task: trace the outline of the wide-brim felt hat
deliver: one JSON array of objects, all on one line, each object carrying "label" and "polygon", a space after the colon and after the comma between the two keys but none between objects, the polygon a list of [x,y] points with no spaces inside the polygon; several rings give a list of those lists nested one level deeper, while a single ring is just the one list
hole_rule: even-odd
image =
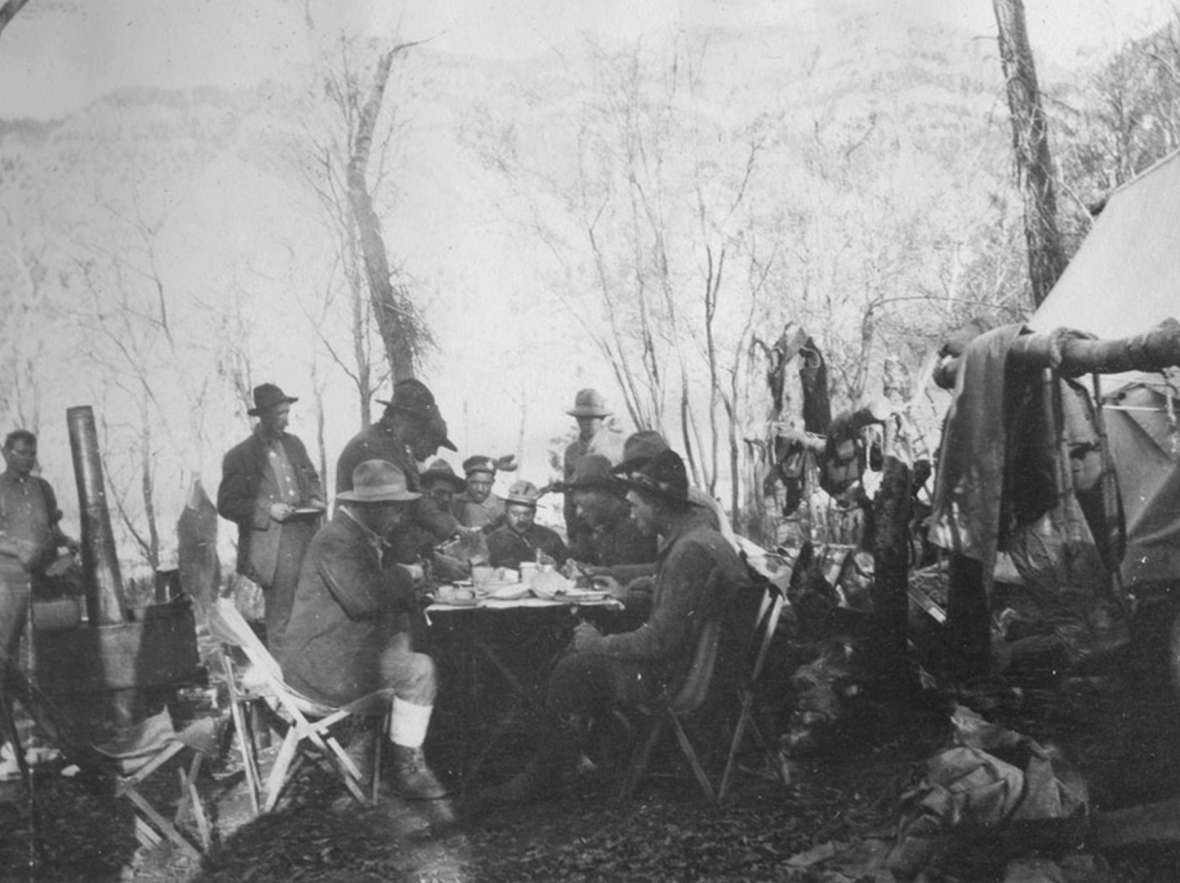
[{"label": "wide-brim felt hat", "polygon": [[624,443],[621,462],[612,468],[614,475],[626,475],[637,472],[656,455],[661,452],[669,449],[669,445],[661,434],[653,430],[641,430],[628,437]]},{"label": "wide-brim felt hat", "polygon": [[605,399],[599,391],[591,388],[587,388],[577,391],[573,408],[565,413],[575,417],[605,417],[614,413],[606,407]]},{"label": "wide-brim felt hat", "polygon": [[656,454],[637,471],[619,479],[621,484],[630,489],[680,503],[689,503],[687,475],[683,461],[678,454],[669,449]]},{"label": "wide-brim felt hat", "polygon": [[505,498],[505,503],[529,506],[535,508],[542,492],[532,483],[527,481],[518,481],[511,486]]},{"label": "wide-brim felt hat", "polygon": [[269,383],[257,385],[253,390],[254,407],[247,410],[248,416],[258,416],[263,410],[280,404],[297,402],[299,398],[286,395],[279,386]]},{"label": "wide-brim felt hat", "polygon": [[430,425],[428,429],[433,435],[438,446],[455,452],[459,451],[457,447],[448,437],[448,427],[446,422],[437,411],[437,407],[434,414],[430,417]]},{"label": "wide-brim felt hat", "polygon": [[460,492],[467,486],[464,478],[456,474],[448,462],[440,458],[430,463],[427,469],[420,474],[420,483],[424,487],[438,481],[444,481],[449,484],[456,493]]},{"label": "wide-brim felt hat", "polygon": [[604,490],[621,494],[625,489],[613,472],[609,459],[600,454],[592,454],[583,457],[578,461],[571,479],[556,485],[554,489],[562,491],[589,490]]},{"label": "wide-brim felt hat", "polygon": [[413,377],[395,384],[393,398],[389,400],[376,399],[377,403],[388,409],[400,411],[417,417],[428,422],[428,429],[438,446],[457,452],[458,448],[448,436],[448,427],[440,412],[432,392],[425,384]]},{"label": "wide-brim felt hat", "polygon": [[421,494],[409,490],[404,472],[397,466],[389,461],[374,459],[361,462],[353,471],[353,489],[337,494],[337,501],[367,504],[377,504],[412,501],[421,498]]},{"label": "wide-brim felt hat", "polygon": [[414,378],[409,378],[395,383],[392,400],[376,400],[381,404],[387,407],[427,416],[438,411],[436,402],[432,392],[423,382]]}]

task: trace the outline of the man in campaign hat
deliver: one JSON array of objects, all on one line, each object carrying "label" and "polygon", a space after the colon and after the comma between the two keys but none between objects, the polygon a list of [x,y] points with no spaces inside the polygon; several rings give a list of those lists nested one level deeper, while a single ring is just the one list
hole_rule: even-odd
[{"label": "man in campaign hat", "polygon": [[643,534],[630,516],[630,508],[625,499],[626,487],[611,471],[611,462],[603,455],[591,454],[580,460],[570,481],[562,483],[561,490],[571,494],[579,517],[590,529],[571,541],[570,554],[578,563],[598,568],[610,568],[622,565],[653,564],[656,558],[656,541],[654,536]]},{"label": "man in campaign hat", "polygon": [[[641,430],[627,437],[623,445],[622,460],[612,468],[612,474],[624,478],[636,472],[656,455],[670,448],[668,443],[660,433],[653,430]],[[734,543],[734,534],[719,504],[711,497],[695,485],[690,485],[688,491],[689,500],[700,508],[696,515],[706,519],[711,527],[720,531]]]},{"label": "man in campaign hat", "polygon": [[684,465],[677,453],[667,450],[656,455],[625,480],[632,516],[644,532],[660,537],[651,610],[645,623],[633,631],[604,635],[585,621],[575,628],[572,652],[561,659],[549,678],[546,701],[547,717],[539,733],[537,752],[524,771],[501,787],[485,793],[485,801],[514,802],[536,799],[553,790],[579,752],[569,721],[596,715],[614,705],[639,705],[652,701],[682,673],[691,658],[702,625],[723,617],[746,573],[736,551],[718,532],[693,515]]},{"label": "man in campaign hat", "polygon": [[497,460],[485,455],[475,455],[464,460],[462,466],[466,478],[464,490],[455,497],[452,504],[452,513],[464,527],[491,530],[503,523],[506,501],[492,491],[499,464]]},{"label": "man in campaign hat", "polygon": [[453,502],[456,494],[461,493],[466,487],[464,479],[456,473],[447,461],[439,458],[430,463],[428,467],[420,473],[419,480],[423,497],[419,504],[420,508],[428,510],[429,516],[425,521],[438,525],[438,530],[432,535],[436,543],[441,543],[450,539],[460,532],[461,525],[452,513]]},{"label": "man in campaign hat", "polygon": [[[391,538],[406,527],[410,508],[422,495],[409,489],[406,474],[392,462],[368,459],[355,468],[349,490],[337,494],[334,516],[314,537],[302,567],[288,628],[276,654],[288,683],[312,699],[332,705],[344,705],[384,688],[394,692],[387,731],[392,747],[396,789],[405,798],[430,799],[445,796],[445,790],[427,766],[422,750],[437,694],[436,668],[430,655],[413,652],[408,634],[397,627],[415,603],[413,580],[408,570],[384,561]],[[351,741],[349,751],[365,776],[371,773],[377,731],[371,727]]]},{"label": "man in campaign hat", "polygon": [[[336,493],[351,490],[354,471],[361,462],[375,458],[391,462],[402,470],[411,491],[420,492],[418,464],[433,456],[441,446],[456,451],[455,445],[447,437],[447,427],[430,389],[419,380],[412,378],[397,382],[391,401],[377,400],[386,407],[380,419],[353,437],[345,446],[338,459],[336,471]],[[435,542],[433,538],[447,531],[450,521],[436,507],[417,505],[411,507],[410,523],[418,529],[400,532],[395,554],[399,562],[410,563]]]},{"label": "man in campaign hat", "polygon": [[[576,419],[579,433],[577,438],[566,447],[563,456],[563,482],[570,482],[581,459],[592,454],[603,456],[612,464],[618,463],[621,456],[621,440],[619,435],[606,427],[605,418],[613,414],[606,406],[605,398],[597,389],[583,388],[576,393],[573,408],[565,412]],[[563,510],[568,540],[573,544],[584,542],[591,529],[578,516],[572,492],[566,491]]]},{"label": "man in campaign hat", "polygon": [[300,438],[286,431],[291,405],[298,400],[273,383],[263,383],[253,390],[254,405],[246,414],[259,420],[250,436],[227,453],[223,459],[221,483],[217,495],[218,514],[238,525],[238,571],[263,588],[267,641],[272,644],[280,639],[288,619],[303,555],[318,526],[325,504],[321,481]]},{"label": "man in campaign hat", "polygon": [[562,566],[568,558],[568,550],[558,534],[550,529],[535,523],[537,502],[541,494],[536,485],[526,481],[518,481],[512,485],[506,498],[504,523],[489,533],[487,539],[489,562],[493,567],[505,567],[518,568],[523,561]]}]

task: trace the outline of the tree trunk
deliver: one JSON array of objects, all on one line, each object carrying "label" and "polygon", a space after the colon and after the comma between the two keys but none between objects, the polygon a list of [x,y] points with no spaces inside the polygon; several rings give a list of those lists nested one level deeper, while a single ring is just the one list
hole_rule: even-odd
[{"label": "tree trunk", "polygon": [[876,530],[873,543],[874,579],[872,588],[873,610],[873,648],[871,656],[883,694],[902,697],[913,685],[908,664],[907,645],[908,617],[909,524],[912,511],[911,468],[893,455],[888,455],[885,461],[881,485],[874,501],[874,519]]},{"label": "tree trunk", "polygon": [[416,44],[404,43],[395,46],[381,56],[378,62],[371,89],[359,117],[353,151],[347,167],[348,196],[357,225],[372,302],[394,382],[414,377],[413,327],[406,321],[392,281],[386,248],[382,237],[380,221],[373,207],[373,201],[366,182],[366,172],[372,146],[373,137],[392,63],[397,54]]},{"label": "tree trunk", "polygon": [[948,661],[953,674],[966,681],[989,675],[991,666],[989,590],[990,580],[981,561],[953,552],[949,559],[946,633]]},{"label": "tree trunk", "polygon": [[145,401],[141,417],[142,421],[141,436],[141,488],[145,519],[148,530],[148,551],[149,562],[154,571],[159,568],[160,558],[159,559],[160,540],[156,516],[154,496],[154,484],[152,468],[152,445],[150,420]]},{"label": "tree trunk", "polygon": [[1048,125],[1041,101],[1034,63],[1027,36],[1023,0],[992,0],[998,27],[998,39],[1013,130],[1013,143],[1019,184],[1023,194],[1026,239],[1031,287],[1035,306],[1042,303],[1063,271],[1067,263],[1057,224],[1056,198],[1048,140]]},{"label": "tree trunk", "polygon": [[4,30],[11,21],[29,0],[6,0],[0,7],[0,34]]}]

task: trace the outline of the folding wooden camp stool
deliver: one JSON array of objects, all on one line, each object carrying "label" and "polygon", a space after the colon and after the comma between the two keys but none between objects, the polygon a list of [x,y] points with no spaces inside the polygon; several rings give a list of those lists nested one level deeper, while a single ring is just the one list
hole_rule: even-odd
[{"label": "folding wooden camp stool", "polygon": [[621,803],[628,802],[645,774],[653,751],[664,732],[669,729],[674,733],[681,752],[691,769],[702,791],[709,800],[716,799],[716,792],[685,729],[685,719],[702,706],[709,693],[717,660],[721,633],[721,621],[717,619],[704,624],[697,638],[692,665],[676,691],[660,702],[633,709],[641,714],[646,724],[626,769],[618,798]]},{"label": "folding wooden camp stool", "polygon": [[[388,714],[392,690],[380,690],[345,706],[328,706],[304,696],[285,682],[280,666],[237,610],[231,598],[219,598],[210,610],[209,619],[210,630],[222,644],[234,724],[238,734],[255,812],[268,812],[274,809],[283,792],[308,759],[324,760],[353,797],[363,805],[376,800],[379,793],[380,757],[378,747],[371,783],[363,782],[360,772],[339,742],[334,731],[341,723],[353,718]],[[283,718],[287,728],[264,787],[259,774],[255,748],[247,720],[248,706],[263,701]],[[232,657],[234,647],[241,651],[248,663],[248,668],[235,662]]]},{"label": "folding wooden camp stool", "polygon": [[[196,786],[205,754],[194,747],[191,761],[177,770],[181,796],[175,813],[171,820],[154,807],[139,789],[157,770],[191,745],[177,739],[169,742],[155,753],[144,765],[127,774],[115,772],[115,796],[128,799],[136,809],[135,832],[138,841],[145,847],[154,848],[165,839],[196,860],[212,847],[211,827]],[[187,809],[191,810],[197,826],[199,844],[195,844],[183,835],[178,827]]]},{"label": "folding wooden camp stool", "polygon": [[725,766],[718,789],[718,800],[725,799],[738,767],[737,759],[747,732],[752,735],[768,766],[785,785],[789,780],[789,774],[774,748],[761,731],[754,716],[755,694],[763,674],[767,657],[786,603],[785,591],[773,581],[767,581],[760,605],[754,630],[751,636],[749,669],[739,689],[739,710],[729,748]]}]

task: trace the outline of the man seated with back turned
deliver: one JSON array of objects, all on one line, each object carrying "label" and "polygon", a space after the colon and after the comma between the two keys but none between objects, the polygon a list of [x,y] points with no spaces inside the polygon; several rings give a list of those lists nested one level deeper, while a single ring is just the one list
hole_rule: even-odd
[{"label": "man seated with back turned", "polygon": [[487,534],[489,564],[493,567],[519,568],[522,561],[547,564],[564,565],[568,557],[568,551],[564,543],[556,532],[535,523],[537,501],[541,495],[535,485],[526,481],[518,481],[511,486],[506,500],[505,523]]},{"label": "man seated with back turned", "polygon": [[[643,559],[641,549],[631,541],[626,544],[631,551],[625,555],[617,553],[609,560],[583,562],[578,570],[594,578],[595,584],[610,591],[618,597],[626,597],[627,608],[637,614],[644,613],[650,597],[656,557],[654,550],[649,558]],[[622,461],[609,469],[614,479],[624,479],[636,473],[657,454],[670,449],[662,435],[652,430],[643,430],[633,434],[625,440]],[[687,493],[691,517],[720,532],[734,546],[733,532],[718,503],[696,486],[689,485]],[[586,493],[575,488],[573,496],[577,499],[587,500]],[[620,482],[615,487],[623,489],[617,493],[626,494],[626,483]],[[590,500],[592,519],[595,504]],[[628,530],[624,527],[618,530],[624,533]],[[593,533],[589,541],[593,544]]]},{"label": "man seated with back turned", "polygon": [[[388,726],[397,792],[409,799],[431,799],[444,796],[446,791],[427,766],[422,749],[437,693],[436,667],[430,655],[413,652],[409,634],[398,626],[416,601],[410,572],[397,565],[383,566],[383,559],[397,533],[407,528],[410,507],[421,495],[408,490],[404,473],[389,461],[370,460],[357,465],[350,482],[351,489],[337,495],[337,508],[331,520],[315,535],[304,560],[287,629],[275,654],[290,685],[314,700],[332,705],[344,705],[384,688],[394,692]],[[364,777],[371,775],[376,731],[370,728],[352,740],[348,749]]]},{"label": "man seated with back turned", "polygon": [[590,566],[591,570],[622,565],[654,564],[657,554],[656,536],[643,533],[630,515],[630,507],[624,498],[628,487],[612,473],[612,464],[605,456],[593,454],[582,458],[575,469],[572,479],[559,485],[560,489],[571,494],[579,517],[590,529],[571,542],[570,555],[577,563]]},{"label": "man seated with back turned", "polygon": [[572,652],[560,660],[548,680],[545,717],[540,730],[535,754],[524,771],[502,786],[482,794],[483,802],[527,802],[552,792],[578,754],[575,722],[586,717],[601,718],[615,705],[636,706],[656,698],[688,669],[701,626],[724,615],[746,574],[739,557],[722,535],[693,514],[684,464],[676,453],[664,450],[627,479],[630,511],[642,530],[660,537],[651,612],[645,624],[630,632],[604,635],[587,622],[575,628]]}]

